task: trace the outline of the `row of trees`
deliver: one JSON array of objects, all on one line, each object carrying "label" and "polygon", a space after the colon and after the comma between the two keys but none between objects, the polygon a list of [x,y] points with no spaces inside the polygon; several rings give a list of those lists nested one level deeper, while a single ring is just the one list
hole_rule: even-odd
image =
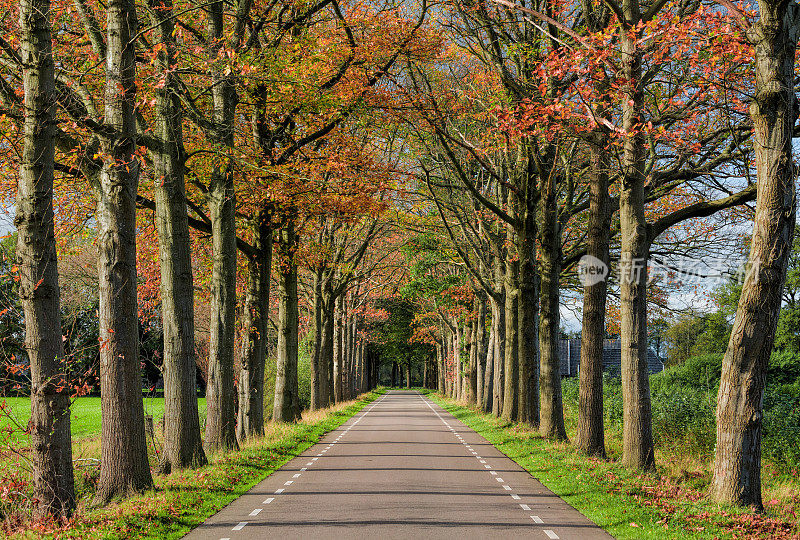
[{"label": "row of trees", "polygon": [[[579,422],[575,444],[587,454],[605,456],[602,392],[602,346],[608,323],[617,325],[621,340],[625,464],[642,470],[655,467],[648,373],[648,305],[666,305],[671,285],[647,279],[649,262],[692,257],[725,240],[724,232],[751,219],[748,203],[756,201],[748,267],[725,359],[717,412],[717,445],[713,490],[718,500],[761,507],[760,478],[761,403],[794,226],[795,175],[790,146],[796,117],[793,70],[797,23],[794,2],[759,2],[758,14],[745,5],[626,0],[570,4],[495,1],[450,3],[444,22],[451,44],[437,61],[409,66],[404,95],[414,114],[403,116],[419,150],[415,167],[422,190],[436,215],[419,218],[436,238],[450,238],[447,247],[431,247],[432,255],[418,258],[417,292],[429,340],[437,344],[441,391],[479,405],[506,420],[530,423],[545,436],[565,440],[558,351],[560,300],[564,290],[583,292]],[[607,279],[576,282],[576,269],[588,266]],[[442,268],[468,277],[448,285]]]},{"label": "row of trees", "polygon": [[[39,513],[68,517],[75,507],[71,451],[69,405],[72,388],[65,371],[59,291],[58,250],[65,251],[73,230],[96,230],[100,383],[102,402],[102,453],[96,503],[153,487],[146,446],[140,370],[139,320],[144,304],[157,305],[163,330],[164,444],[160,466],[162,472],[206,464],[208,454],[237,448],[237,442],[264,433],[264,384],[273,260],[277,285],[277,370],[273,416],[277,421],[295,421],[300,415],[297,374],[300,292],[307,291],[314,333],[312,409],[348,398],[371,379],[358,329],[372,295],[391,273],[391,261],[366,250],[373,242],[391,243],[391,231],[382,215],[395,188],[390,128],[370,104],[382,98],[383,83],[399,60],[426,56],[438,43],[421,30],[426,5],[412,7],[408,17],[397,6],[323,0],[312,2],[182,4],[159,0],[140,4],[127,0],[104,3],[27,0],[7,7],[18,19],[5,18],[0,58],[5,156],[19,167],[19,175],[7,175],[5,189],[16,196],[18,290],[24,313],[26,351],[31,373],[33,474]],[[197,404],[195,307],[197,282],[210,311],[205,434],[201,433]],[[241,334],[237,340],[236,298],[242,298]]]}]

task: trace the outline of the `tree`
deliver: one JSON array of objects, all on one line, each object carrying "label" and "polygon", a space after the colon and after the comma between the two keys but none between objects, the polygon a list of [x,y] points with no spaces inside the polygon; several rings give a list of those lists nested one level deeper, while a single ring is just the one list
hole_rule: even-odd
[{"label": "tree", "polygon": [[279,274],[279,307],[278,344],[278,358],[277,362],[273,419],[279,422],[293,422],[300,418],[300,405],[298,391],[297,366],[298,344],[298,316],[297,271],[295,256],[297,248],[297,239],[295,229],[295,212],[290,210],[279,232],[278,252]]},{"label": "tree", "polygon": [[156,64],[161,78],[160,87],[156,89],[155,134],[159,144],[151,151],[155,184],[155,210],[161,272],[161,310],[164,347],[163,366],[165,406],[164,417],[164,445],[161,457],[161,468],[166,474],[175,469],[203,466],[206,462],[199,422],[196,382],[194,311],[194,296],[190,240],[186,202],[184,172],[185,152],[183,146],[182,111],[172,71],[176,61],[175,27],[172,0],[151,0],[149,3],[151,22],[156,29],[156,42],[161,46],[156,55]]},{"label": "tree", "polygon": [[797,3],[787,0],[760,0],[759,19],[752,24],[734,5],[724,2],[730,11],[739,16],[742,25],[747,27],[747,36],[755,49],[755,94],[749,110],[754,129],[755,161],[758,192],[748,271],[742,288],[732,332],[724,358],[717,408],[717,438],[712,489],[715,499],[726,502],[761,507],[761,438],[763,397],[767,367],[773,344],[796,220],[796,169],[793,161],[792,142],[794,125],[798,117],[797,99],[794,92],[795,62],[800,16]]},{"label": "tree", "polygon": [[16,252],[16,258],[19,269],[19,291],[25,322],[25,346],[31,370],[31,417],[30,424],[34,493],[37,500],[37,511],[42,515],[59,518],[69,518],[75,507],[70,421],[69,386],[66,379],[62,338],[57,256],[54,227],[53,196],[55,146],[54,138],[56,95],[49,0],[20,0],[21,52],[24,93],[23,146],[16,203],[17,214],[14,221],[18,230]]},{"label": "tree", "polygon": [[130,0],[112,0],[107,7],[105,132],[101,138],[102,168],[97,186],[98,260],[100,331],[100,372],[102,403],[101,467],[95,501],[102,504],[117,496],[124,496],[151,488],[153,483],[148,461],[145,433],[139,362],[136,250],[136,195],[138,186],[139,164],[136,158],[136,121],[135,116],[136,94],[135,36],[138,26],[135,4]]}]

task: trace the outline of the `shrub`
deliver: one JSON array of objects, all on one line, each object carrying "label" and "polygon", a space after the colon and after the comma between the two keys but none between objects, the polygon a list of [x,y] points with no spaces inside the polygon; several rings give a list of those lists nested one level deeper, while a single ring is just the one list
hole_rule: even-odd
[{"label": "shrub", "polygon": [[721,376],[722,354],[704,354],[689,358],[681,365],[669,368],[660,373],[651,376],[651,386],[655,392],[664,391],[672,387],[701,389],[717,391]]},{"label": "shrub", "polygon": [[[690,358],[685,363],[650,377],[651,388],[653,433],[656,444],[661,447],[680,444],[688,451],[707,456],[713,452],[716,440],[716,428],[715,407],[721,369],[722,354],[707,354]],[[762,455],[780,470],[787,472],[800,469],[800,379],[797,374],[800,369],[800,356],[784,353],[776,353],[771,357],[764,406]],[[603,387],[605,422],[607,428],[621,431],[623,423],[622,389],[620,379],[604,375]],[[579,385],[577,377],[563,380],[563,400],[576,410],[578,405]]]},{"label": "shrub", "polygon": [[771,461],[780,468],[789,471],[800,468],[800,385],[788,386],[773,388],[768,386],[765,396],[764,407],[762,453],[765,458]]},{"label": "shrub", "polygon": [[773,352],[770,358],[768,368],[767,382],[769,386],[776,385],[791,385],[800,381],[800,355],[790,351],[782,351],[780,352]]}]

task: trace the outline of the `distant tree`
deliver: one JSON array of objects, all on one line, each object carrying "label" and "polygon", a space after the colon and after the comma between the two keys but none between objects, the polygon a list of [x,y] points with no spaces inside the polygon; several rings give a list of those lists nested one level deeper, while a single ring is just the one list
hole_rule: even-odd
[{"label": "distant tree", "polygon": [[693,355],[693,349],[698,338],[706,329],[706,322],[703,317],[693,312],[688,312],[681,315],[676,322],[671,325],[665,332],[665,348],[667,360],[667,365],[672,366],[683,364],[689,358]]},{"label": "distant tree", "polygon": [[655,352],[658,357],[661,358],[664,345],[665,335],[669,327],[669,321],[662,317],[660,317],[650,321],[648,325],[648,339],[649,345]]}]

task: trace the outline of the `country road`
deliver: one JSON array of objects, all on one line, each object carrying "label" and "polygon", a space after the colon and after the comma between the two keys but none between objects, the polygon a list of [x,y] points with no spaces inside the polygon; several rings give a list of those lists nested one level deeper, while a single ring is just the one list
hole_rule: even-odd
[{"label": "country road", "polygon": [[392,391],[383,396],[334,431],[187,535],[188,540],[242,540],[262,538],[288,539],[293,538],[450,538],[462,540],[481,538],[606,539],[610,536],[558,497],[476,433],[427,398],[415,392]]}]

